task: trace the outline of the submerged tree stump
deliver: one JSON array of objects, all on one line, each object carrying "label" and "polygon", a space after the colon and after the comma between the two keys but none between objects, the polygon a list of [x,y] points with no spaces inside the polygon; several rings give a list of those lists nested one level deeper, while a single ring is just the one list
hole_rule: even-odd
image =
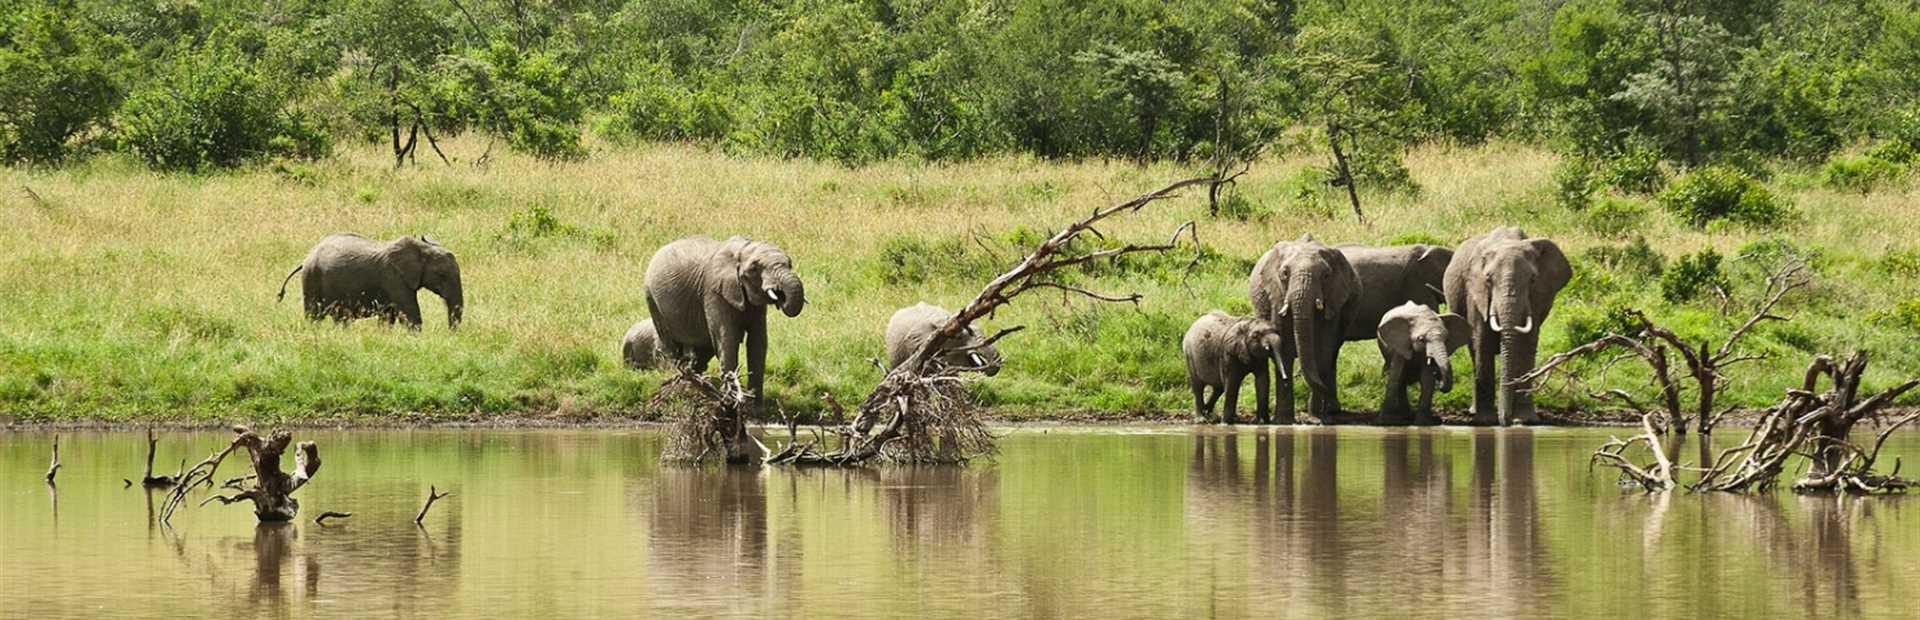
[{"label": "submerged tree stump", "polygon": [[[299,504],[292,494],[310,481],[321,465],[316,446],[312,441],[298,444],[294,469],[290,472],[282,472],[280,466],[281,458],[292,443],[291,433],[284,430],[274,432],[269,438],[263,438],[243,426],[234,426],[236,436],[226,448],[187,470],[170,493],[162,512],[161,521],[165,524],[189,491],[200,485],[213,486],[214,475],[224,458],[236,449],[246,449],[253,467],[252,486],[230,496],[213,495],[202,501],[201,505],[214,501],[229,504],[244,500],[253,502],[256,517],[263,522],[286,522],[298,516]],[[243,477],[229,482],[229,489],[247,478]]]}]

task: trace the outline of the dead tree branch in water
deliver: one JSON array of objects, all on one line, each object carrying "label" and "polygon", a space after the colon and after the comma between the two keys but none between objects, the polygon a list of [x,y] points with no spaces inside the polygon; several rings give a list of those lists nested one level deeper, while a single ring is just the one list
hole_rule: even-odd
[{"label": "dead tree branch in water", "polygon": [[696,373],[683,364],[675,363],[676,374],[661,386],[650,401],[649,408],[672,420],[673,425],[668,434],[668,444],[661,458],[669,462],[692,463],[703,462],[709,455],[720,454],[725,462],[736,463],[750,462],[753,456],[746,427],[748,404],[735,373],[724,373],[717,382]]},{"label": "dead tree branch in water", "polygon": [[45,475],[45,480],[48,485],[54,485],[58,470],[62,467],[59,457],[59,436],[54,434],[53,438],[51,452],[51,461],[50,466]]},{"label": "dead tree branch in water", "polygon": [[[1215,176],[1183,180],[1113,206],[1097,209],[1087,217],[1065,227],[1030,252],[1015,267],[990,281],[977,296],[948,319],[866,397],[850,422],[829,432],[839,439],[837,448],[829,450],[818,440],[790,443],[777,450],[769,450],[763,463],[846,466],[877,459],[907,463],[955,463],[991,453],[995,444],[959,373],[966,370],[939,365],[936,351],[971,334],[973,322],[992,316],[997,309],[1024,293],[1038,289],[1052,289],[1101,301],[1136,302],[1139,294],[1111,295],[1061,283],[1050,276],[1064,268],[1136,253],[1165,251],[1175,248],[1182,234],[1192,236],[1193,222],[1178,226],[1165,244],[1127,244],[1104,249],[1087,249],[1074,243],[1085,233],[1103,236],[1095,226],[1113,216],[1134,212],[1190,186],[1219,184]],[[1005,330],[986,340],[990,343],[1017,331],[1018,327]]]},{"label": "dead tree branch in water", "polygon": [[452,495],[451,491],[444,493],[437,492],[437,487],[430,485],[429,495],[425,503],[417,515],[413,522],[418,526],[422,525],[424,519],[435,502],[439,500]]},{"label": "dead tree branch in water", "polygon": [[301,442],[296,449],[294,469],[291,473],[280,471],[280,460],[292,442],[292,434],[284,430],[273,432],[269,438],[263,438],[243,426],[236,425],[232,429],[237,435],[225,448],[185,471],[169,494],[162,508],[160,521],[165,524],[192,489],[198,486],[214,487],[214,476],[224,459],[236,449],[246,449],[254,470],[254,486],[230,496],[214,495],[202,501],[201,505],[217,500],[225,505],[245,500],[253,503],[256,517],[263,522],[289,521],[298,514],[298,502],[291,495],[310,481],[321,465],[316,446],[313,442]]},{"label": "dead tree branch in water", "polygon": [[324,527],[326,526],[326,520],[332,518],[350,518],[354,514],[350,512],[344,512],[326,511],[319,515],[314,520],[315,523]]},{"label": "dead tree branch in water", "polygon": [[[1889,434],[1915,420],[1920,414],[1908,414],[1885,426],[1870,450],[1861,448],[1849,438],[1856,423],[1879,416],[1889,402],[1920,385],[1920,380],[1910,380],[1868,398],[1859,399],[1860,382],[1869,361],[1866,352],[1857,352],[1837,364],[1829,356],[1819,356],[1809,365],[1799,389],[1792,389],[1780,403],[1767,410],[1744,443],[1721,453],[1704,473],[1696,488],[1721,491],[1769,490],[1775,484],[1789,458],[1797,455],[1810,460],[1809,472],[1791,487],[1798,492],[1838,491],[1857,493],[1897,493],[1917,485],[1916,481],[1899,477],[1898,458],[1890,474],[1878,474],[1872,469]],[[1823,376],[1832,385],[1826,392],[1815,392]]]},{"label": "dead tree branch in water", "polygon": [[154,436],[152,427],[147,427],[147,451],[145,472],[141,479],[141,483],[144,487],[153,488],[165,488],[175,486],[184,476],[185,469],[183,460],[181,469],[176,471],[176,475],[170,476],[162,475],[156,477],[153,473],[153,462],[155,458],[158,439]]},{"label": "dead tree branch in water", "polygon": [[[1717,397],[1729,385],[1725,369],[1763,356],[1739,353],[1737,344],[1761,322],[1789,320],[1772,312],[1788,293],[1812,284],[1805,258],[1789,255],[1777,265],[1766,279],[1765,289],[1753,312],[1715,349],[1705,338],[1696,343],[1688,343],[1671,330],[1656,324],[1640,309],[1628,309],[1625,317],[1638,328],[1633,335],[1611,334],[1553,356],[1511,384],[1538,390],[1542,379],[1569,361],[1610,349],[1620,349],[1646,363],[1650,369],[1652,383],[1657,387],[1669,430],[1685,434],[1691,421],[1698,420],[1700,434],[1711,434],[1717,424],[1734,408],[1715,410]],[[1670,351],[1678,351],[1687,379],[1691,379],[1694,402],[1690,410],[1682,403],[1680,382],[1674,375]]]}]

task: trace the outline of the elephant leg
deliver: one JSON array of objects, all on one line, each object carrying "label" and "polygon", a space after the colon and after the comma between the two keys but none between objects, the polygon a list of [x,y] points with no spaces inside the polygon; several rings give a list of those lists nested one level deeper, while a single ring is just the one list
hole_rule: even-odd
[{"label": "elephant leg", "polygon": [[1324,422],[1332,423],[1334,417],[1342,413],[1338,395],[1338,358],[1343,340],[1341,335],[1345,328],[1336,323],[1326,329],[1323,343],[1321,348],[1324,359],[1321,364],[1321,376],[1325,378],[1325,391],[1318,415]]},{"label": "elephant leg", "polygon": [[764,397],[764,379],[768,344],[766,330],[766,317],[764,312],[750,312],[745,339],[749,380],[748,383],[750,398],[759,399]]},{"label": "elephant leg", "polygon": [[1253,372],[1256,400],[1255,418],[1257,423],[1266,424],[1272,423],[1269,406],[1269,379],[1265,363],[1255,366]]},{"label": "elephant leg", "polygon": [[1415,423],[1423,425],[1437,425],[1439,421],[1432,407],[1432,400],[1437,379],[1435,370],[1422,365],[1419,375],[1419,399],[1418,406],[1415,412]]},{"label": "elephant leg", "polygon": [[1379,417],[1380,422],[1384,424],[1406,424],[1410,413],[1406,395],[1406,384],[1405,380],[1407,361],[1395,355],[1388,354],[1385,372],[1386,379],[1384,397]]},{"label": "elephant leg", "polygon": [[1279,365],[1274,369],[1275,375],[1274,389],[1275,393],[1275,401],[1274,414],[1278,419],[1279,423],[1291,425],[1297,423],[1295,408],[1292,371],[1294,354],[1288,347],[1283,347],[1283,351],[1278,361]]},{"label": "elephant leg", "polygon": [[1194,398],[1195,416],[1196,423],[1205,423],[1210,417],[1210,408],[1212,403],[1206,398],[1206,384],[1196,380],[1190,380],[1190,389]]},{"label": "elephant leg", "polygon": [[1221,414],[1221,421],[1226,424],[1237,424],[1237,402],[1239,393],[1244,377],[1242,373],[1231,371],[1226,372],[1224,392],[1225,402]]},{"label": "elephant leg", "polygon": [[389,324],[400,322],[411,330],[418,331],[422,326],[422,318],[417,299],[413,294],[397,296],[394,302],[388,305],[387,320]]},{"label": "elephant leg", "polygon": [[739,384],[739,348],[745,336],[745,331],[737,313],[726,307],[723,301],[713,300],[707,304],[706,316],[711,344],[719,359],[721,373],[735,373],[735,383]]},{"label": "elephant leg", "polygon": [[1496,400],[1498,385],[1495,365],[1499,352],[1499,339],[1497,334],[1484,325],[1476,323],[1473,337],[1470,341],[1471,354],[1473,358],[1474,386],[1473,405],[1474,425],[1497,425],[1499,421]]}]

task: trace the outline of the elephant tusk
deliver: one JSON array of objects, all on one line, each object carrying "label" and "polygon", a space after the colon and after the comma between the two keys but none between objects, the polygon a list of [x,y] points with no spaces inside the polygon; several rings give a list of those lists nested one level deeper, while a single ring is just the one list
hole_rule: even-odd
[{"label": "elephant tusk", "polygon": [[1316,298],[1314,303],[1316,311],[1325,311],[1324,298]]},{"label": "elephant tusk", "polygon": [[1496,332],[1500,332],[1503,331],[1497,319],[1497,314],[1489,311],[1488,318],[1489,327]]},{"label": "elephant tusk", "polygon": [[1290,308],[1290,304],[1284,304],[1278,309],[1277,316],[1281,317],[1285,317],[1289,316]]},{"label": "elephant tusk", "polygon": [[1519,333],[1526,334],[1532,332],[1534,325],[1532,317],[1528,316],[1524,324],[1518,328]]},{"label": "elephant tusk", "polygon": [[769,287],[764,290],[768,297],[776,304],[782,303],[782,297],[777,288]]},{"label": "elephant tusk", "polygon": [[986,360],[978,353],[969,353],[969,359],[975,367],[981,367],[983,368],[987,366]]}]

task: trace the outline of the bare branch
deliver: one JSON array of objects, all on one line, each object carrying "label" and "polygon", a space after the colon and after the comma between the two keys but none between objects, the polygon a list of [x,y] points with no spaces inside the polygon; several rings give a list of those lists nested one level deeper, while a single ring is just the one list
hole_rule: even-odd
[{"label": "bare branch", "polygon": [[452,495],[451,491],[444,493],[437,492],[437,487],[430,485],[429,495],[425,503],[413,521],[417,526],[422,524],[422,522],[435,502],[439,500]]}]

